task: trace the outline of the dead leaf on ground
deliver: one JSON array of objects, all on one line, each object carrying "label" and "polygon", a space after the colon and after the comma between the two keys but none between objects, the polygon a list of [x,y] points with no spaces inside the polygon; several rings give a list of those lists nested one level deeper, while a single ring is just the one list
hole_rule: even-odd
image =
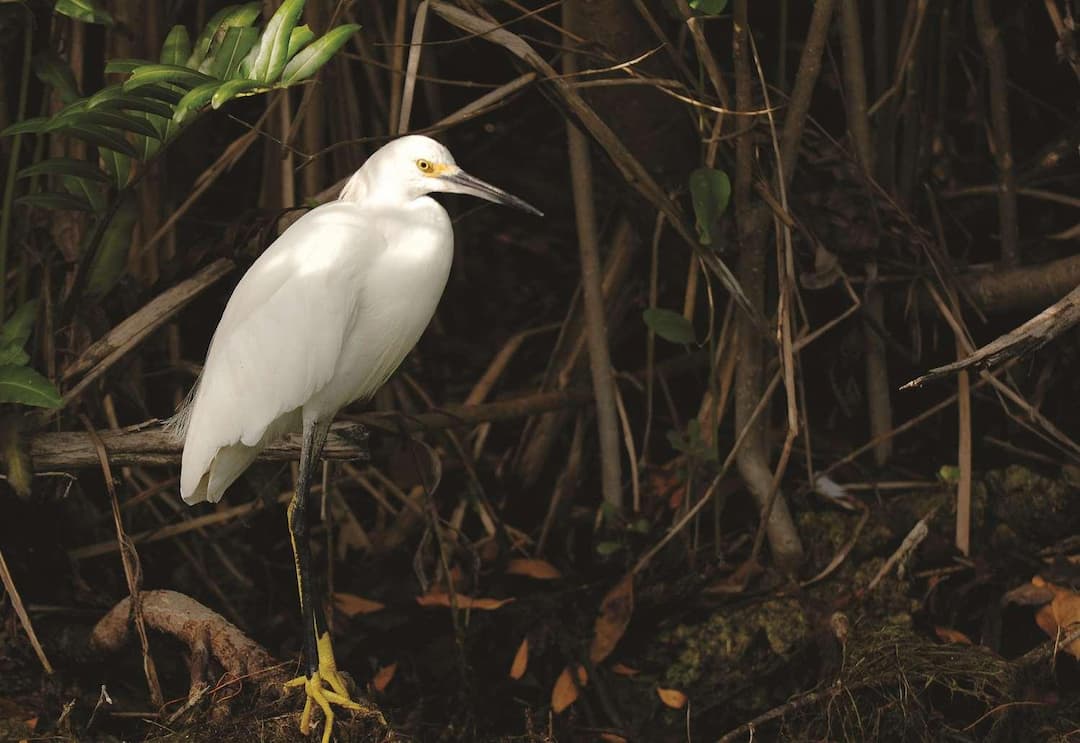
[{"label": "dead leaf on ground", "polygon": [[1041,577],[1036,576],[1029,583],[1020,585],[1004,594],[1001,600],[1001,604],[1030,605],[1040,605],[1050,602],[1056,594],[1049,585]]},{"label": "dead leaf on ground", "polygon": [[[477,598],[458,593],[455,597],[457,609],[495,610],[515,600],[513,597],[504,599],[486,598]],[[439,591],[416,597],[417,604],[427,607],[437,606],[451,607],[450,594]]]},{"label": "dead leaf on ground", "polygon": [[522,678],[527,668],[529,652],[528,638],[526,637],[521,642],[513,660],[509,675],[511,679],[518,680]]},{"label": "dead leaf on ground", "polygon": [[640,670],[628,666],[620,662],[618,662],[613,665],[611,670],[615,673],[622,676],[631,677],[638,675]]},{"label": "dead leaf on ground", "polygon": [[751,580],[761,574],[763,570],[760,564],[753,560],[747,560],[739,565],[733,573],[703,589],[704,593],[725,595],[742,594]]},{"label": "dead leaf on ground", "polygon": [[[1053,599],[1036,613],[1036,623],[1047,635],[1059,641],[1080,628],[1080,595],[1068,589],[1044,581],[1038,577],[1031,582],[1038,587],[1044,586],[1053,592]],[[1063,650],[1067,652],[1075,658],[1080,659],[1080,638],[1062,646]]]},{"label": "dead leaf on ground", "polygon": [[628,574],[606,594],[603,600],[594,625],[594,634],[590,648],[589,659],[594,664],[598,664],[610,655],[625,632],[633,612],[633,576]]},{"label": "dead leaf on ground", "polygon": [[658,687],[656,692],[663,704],[673,709],[682,709],[686,704],[688,700],[686,694],[678,690]]},{"label": "dead leaf on ground", "polygon": [[560,571],[548,562],[544,560],[536,559],[511,559],[508,563],[506,569],[506,573],[516,575],[520,575],[542,580],[548,580],[557,579],[562,577]]},{"label": "dead leaf on ground", "polygon": [[336,592],[333,595],[333,601],[336,608],[348,617],[370,614],[383,610],[386,606],[379,602],[364,598],[355,594]]},{"label": "dead leaf on ground", "polygon": [[606,743],[627,743],[627,739],[625,737],[611,733],[604,732],[599,734],[600,740]]},{"label": "dead leaf on ground", "polygon": [[556,681],[552,691],[551,704],[553,710],[556,714],[560,713],[576,701],[579,695],[579,687],[583,687],[587,684],[588,676],[583,666],[578,665],[576,669],[577,681],[576,684],[569,666],[564,669]]},{"label": "dead leaf on ground", "polygon": [[965,634],[961,631],[945,627],[935,626],[934,630],[937,637],[944,642],[954,644],[973,645],[972,640]]},{"label": "dead leaf on ground", "polygon": [[394,677],[398,664],[394,663],[380,668],[376,673],[372,681],[372,685],[376,691],[383,692]]}]

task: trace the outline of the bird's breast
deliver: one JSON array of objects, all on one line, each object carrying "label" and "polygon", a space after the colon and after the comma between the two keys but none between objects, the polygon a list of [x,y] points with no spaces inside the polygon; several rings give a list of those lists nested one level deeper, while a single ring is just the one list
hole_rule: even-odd
[{"label": "bird's breast", "polygon": [[366,269],[358,279],[352,321],[346,332],[339,361],[331,382],[312,404],[331,413],[353,400],[370,397],[389,377],[417,342],[430,322],[447,283],[453,255],[453,236],[450,221],[442,207],[429,198],[430,206],[403,214],[389,211],[371,222],[379,224],[385,242],[382,249],[366,263]]}]

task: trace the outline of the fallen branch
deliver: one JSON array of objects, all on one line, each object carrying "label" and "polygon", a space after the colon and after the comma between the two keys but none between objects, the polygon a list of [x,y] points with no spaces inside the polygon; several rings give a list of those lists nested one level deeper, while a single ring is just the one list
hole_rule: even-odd
[{"label": "fallen branch", "polygon": [[[437,430],[517,418],[586,403],[591,397],[591,391],[569,390],[508,399],[477,406],[454,406],[413,416],[404,416],[398,413],[366,413],[332,425],[323,454],[326,459],[367,459],[366,429],[393,434]],[[136,427],[98,434],[111,464],[119,466],[159,466],[179,464],[183,443],[157,427],[150,428],[144,423]],[[100,463],[93,441],[86,432],[37,433],[29,442],[29,453],[37,469],[59,470],[98,467]],[[264,450],[259,459],[274,461],[296,460],[299,456],[300,438],[294,435]]]},{"label": "fallen branch", "polygon": [[[190,679],[188,702],[192,704],[204,696],[210,688],[212,661],[221,667],[225,677],[223,681],[230,684],[258,674],[258,686],[265,690],[280,690],[287,676],[286,668],[280,664],[261,646],[224,618],[188,596],[173,591],[157,590],[141,593],[142,613],[148,627],[177,638],[188,647]],[[91,647],[100,654],[120,652],[128,642],[131,610],[130,598],[124,598],[97,623],[91,635]]]},{"label": "fallen branch", "polygon": [[927,382],[965,369],[990,367],[1009,359],[1036,350],[1080,321],[1080,287],[1077,287],[1060,300],[1027,322],[987,344],[961,360],[932,369],[927,373],[903,385],[901,389],[917,387]]},{"label": "fallen branch", "polygon": [[900,545],[881,567],[875,576],[861,593],[868,593],[874,589],[894,567],[907,561],[910,556],[929,534],[929,523],[938,510],[936,505],[921,519],[913,527]]},{"label": "fallen branch", "polygon": [[1073,255],[1055,260],[1013,268],[995,267],[986,271],[971,271],[958,275],[959,282],[981,310],[989,314],[1044,307],[1064,296],[1080,283],[1080,255]]},{"label": "fallen branch", "polygon": [[88,347],[79,357],[65,368],[62,375],[63,380],[67,381],[90,370],[89,378],[95,378],[125,353],[130,350],[202,292],[231,271],[236,266],[230,259],[221,258],[208,265],[194,275],[160,294]]}]

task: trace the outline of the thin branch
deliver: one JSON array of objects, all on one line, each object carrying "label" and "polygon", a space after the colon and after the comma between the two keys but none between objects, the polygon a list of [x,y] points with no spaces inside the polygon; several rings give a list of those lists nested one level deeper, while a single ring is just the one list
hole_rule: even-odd
[{"label": "thin branch", "polygon": [[582,129],[588,132],[606,152],[628,183],[666,216],[687,245],[696,251],[752,320],[758,332],[768,337],[767,325],[759,312],[755,310],[729,268],[713,253],[702,249],[680,208],[665,192],[649,172],[629,151],[618,137],[573,88],[571,83],[560,78],[557,72],[523,39],[492,22],[478,17],[440,0],[430,0],[432,10],[449,23],[467,32],[483,35],[486,39],[503,47],[534,69],[549,85],[546,89],[554,94],[558,102],[562,103],[577,120]]},{"label": "thin branch", "polygon": [[[623,501],[615,384],[608,346],[596,219],[591,162],[587,138],[573,122],[568,120],[566,126],[575,217],[581,264],[584,310],[591,376],[596,404],[601,460],[602,491],[604,502],[618,510],[622,509]],[[568,52],[563,58],[565,73],[572,74],[577,71],[576,55]],[[563,5],[563,24],[570,25],[571,5]]]},{"label": "thin branch", "polygon": [[30,618],[26,610],[3,555],[0,549],[0,580],[22,625],[39,660],[46,673],[53,674],[54,670],[46,655],[44,650],[38,639]]},{"label": "thin branch", "polygon": [[418,7],[414,19],[412,39],[410,45],[401,105],[400,115],[396,124],[396,134],[402,134],[409,131],[409,125],[417,76],[428,9],[428,0],[423,0]]},{"label": "thin branch", "polygon": [[999,219],[1001,238],[1001,258],[1006,265],[1017,265],[1020,261],[1016,182],[1012,149],[1007,90],[1008,82],[1005,52],[999,28],[994,24],[989,0],[973,0],[974,17],[978,37],[987,59],[989,75],[990,108],[992,132],[992,143],[999,170]]}]

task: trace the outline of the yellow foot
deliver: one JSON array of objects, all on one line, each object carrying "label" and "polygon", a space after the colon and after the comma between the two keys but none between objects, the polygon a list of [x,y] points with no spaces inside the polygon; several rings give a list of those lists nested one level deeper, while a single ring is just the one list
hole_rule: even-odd
[{"label": "yellow foot", "polygon": [[308,735],[310,731],[312,714],[315,704],[321,709],[325,719],[322,743],[329,743],[334,720],[334,714],[330,705],[335,704],[342,707],[377,717],[380,724],[386,724],[382,715],[376,708],[363,705],[351,699],[343,680],[335,667],[324,667],[310,677],[300,676],[285,683],[286,689],[298,687],[303,687],[306,694],[306,701],[300,720],[300,731],[302,735]]}]

